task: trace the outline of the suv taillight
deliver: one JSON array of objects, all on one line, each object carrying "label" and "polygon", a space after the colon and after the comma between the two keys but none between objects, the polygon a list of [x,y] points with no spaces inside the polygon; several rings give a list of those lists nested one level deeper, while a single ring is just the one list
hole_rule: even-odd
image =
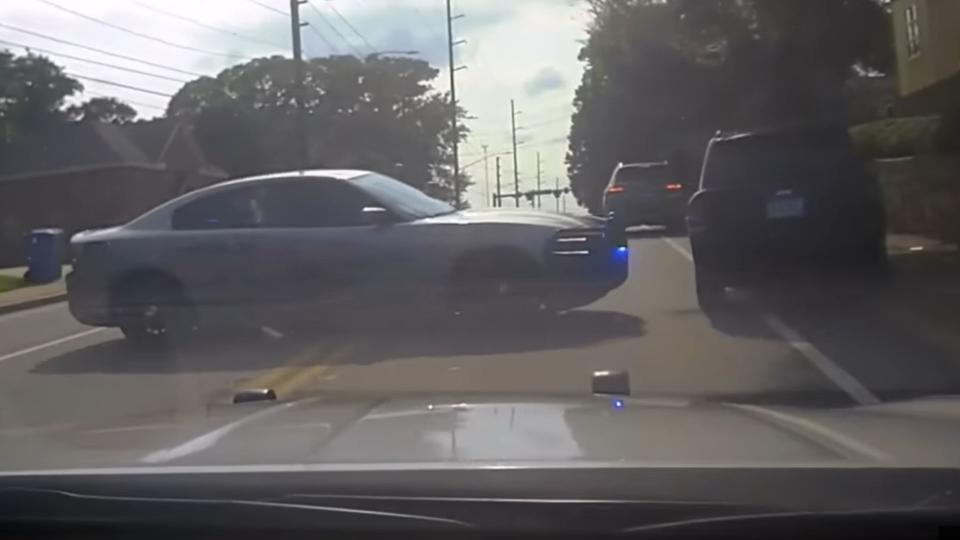
[{"label": "suv taillight", "polygon": [[621,185],[613,185],[615,186],[610,186],[606,191],[607,194],[611,194],[622,193],[626,191],[625,187]]}]

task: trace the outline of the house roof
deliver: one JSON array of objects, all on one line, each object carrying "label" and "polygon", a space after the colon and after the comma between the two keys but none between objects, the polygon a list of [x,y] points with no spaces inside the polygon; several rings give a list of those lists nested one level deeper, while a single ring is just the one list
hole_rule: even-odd
[{"label": "house roof", "polygon": [[[186,131],[182,123],[170,118],[122,125],[96,122],[69,123],[38,131],[12,144],[0,148],[0,177],[15,176],[33,176],[68,169],[123,165],[157,165],[163,163],[165,151],[177,134]],[[204,172],[219,172],[214,166],[207,164],[202,167]]]}]

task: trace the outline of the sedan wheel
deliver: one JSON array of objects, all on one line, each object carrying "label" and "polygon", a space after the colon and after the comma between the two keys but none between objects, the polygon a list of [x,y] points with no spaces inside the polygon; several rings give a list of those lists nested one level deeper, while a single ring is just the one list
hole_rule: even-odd
[{"label": "sedan wheel", "polygon": [[144,279],[132,280],[124,284],[118,293],[119,298],[114,300],[120,304],[125,312],[125,321],[120,327],[126,339],[133,345],[152,348],[172,345],[193,333],[196,328],[194,312],[177,284],[169,280],[157,277],[148,277]]}]

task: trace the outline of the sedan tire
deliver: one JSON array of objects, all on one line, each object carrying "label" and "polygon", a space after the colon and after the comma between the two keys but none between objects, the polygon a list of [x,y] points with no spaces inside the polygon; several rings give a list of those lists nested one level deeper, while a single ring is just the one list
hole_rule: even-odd
[{"label": "sedan tire", "polygon": [[128,342],[135,347],[149,349],[162,348],[178,344],[194,333],[196,329],[196,320],[195,311],[188,301],[180,285],[174,279],[158,274],[145,274],[138,276],[133,276],[122,281],[114,292],[114,305],[123,312],[123,321],[120,328]]}]

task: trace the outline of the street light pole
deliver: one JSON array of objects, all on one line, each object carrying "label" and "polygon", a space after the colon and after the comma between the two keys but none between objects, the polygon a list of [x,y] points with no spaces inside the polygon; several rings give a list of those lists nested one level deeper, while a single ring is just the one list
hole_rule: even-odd
[{"label": "street light pole", "polygon": [[304,71],[301,38],[301,25],[299,9],[304,0],[290,0],[289,5],[290,10],[295,82],[295,99],[297,111],[295,116],[297,157],[299,168],[302,172],[307,166],[307,138],[305,102]]},{"label": "street light pole", "polygon": [[502,208],[502,200],[501,177],[501,157],[498,156],[496,159],[496,202],[495,207]]},{"label": "street light pole", "polygon": [[491,200],[490,179],[489,175],[488,150],[489,146],[485,144],[482,145],[483,153],[484,168],[485,184],[485,192],[486,200],[489,201]]},{"label": "street light pole", "polygon": [[536,191],[537,189],[536,203],[535,205],[537,209],[541,209],[541,198],[540,193],[542,185],[541,184],[541,153],[537,151],[537,184]]},{"label": "street light pole", "polygon": [[453,34],[453,21],[463,15],[453,16],[452,11],[451,0],[446,0],[446,6],[447,24],[450,88],[451,116],[451,122],[453,133],[454,186],[455,196],[455,207],[462,208],[462,188],[460,175],[459,148],[458,105],[456,90],[456,72],[459,68],[455,66],[454,47],[464,41],[455,42]]},{"label": "street light pole", "polygon": [[511,127],[512,135],[514,184],[514,190],[516,207],[520,208],[519,172],[517,150],[517,138],[516,115],[515,102],[512,98],[510,102],[511,108]]},{"label": "street light pole", "polygon": [[366,57],[369,59],[375,59],[381,56],[387,55],[410,56],[416,56],[421,54],[420,51],[414,50],[383,50],[381,51],[375,51],[371,53]]}]

